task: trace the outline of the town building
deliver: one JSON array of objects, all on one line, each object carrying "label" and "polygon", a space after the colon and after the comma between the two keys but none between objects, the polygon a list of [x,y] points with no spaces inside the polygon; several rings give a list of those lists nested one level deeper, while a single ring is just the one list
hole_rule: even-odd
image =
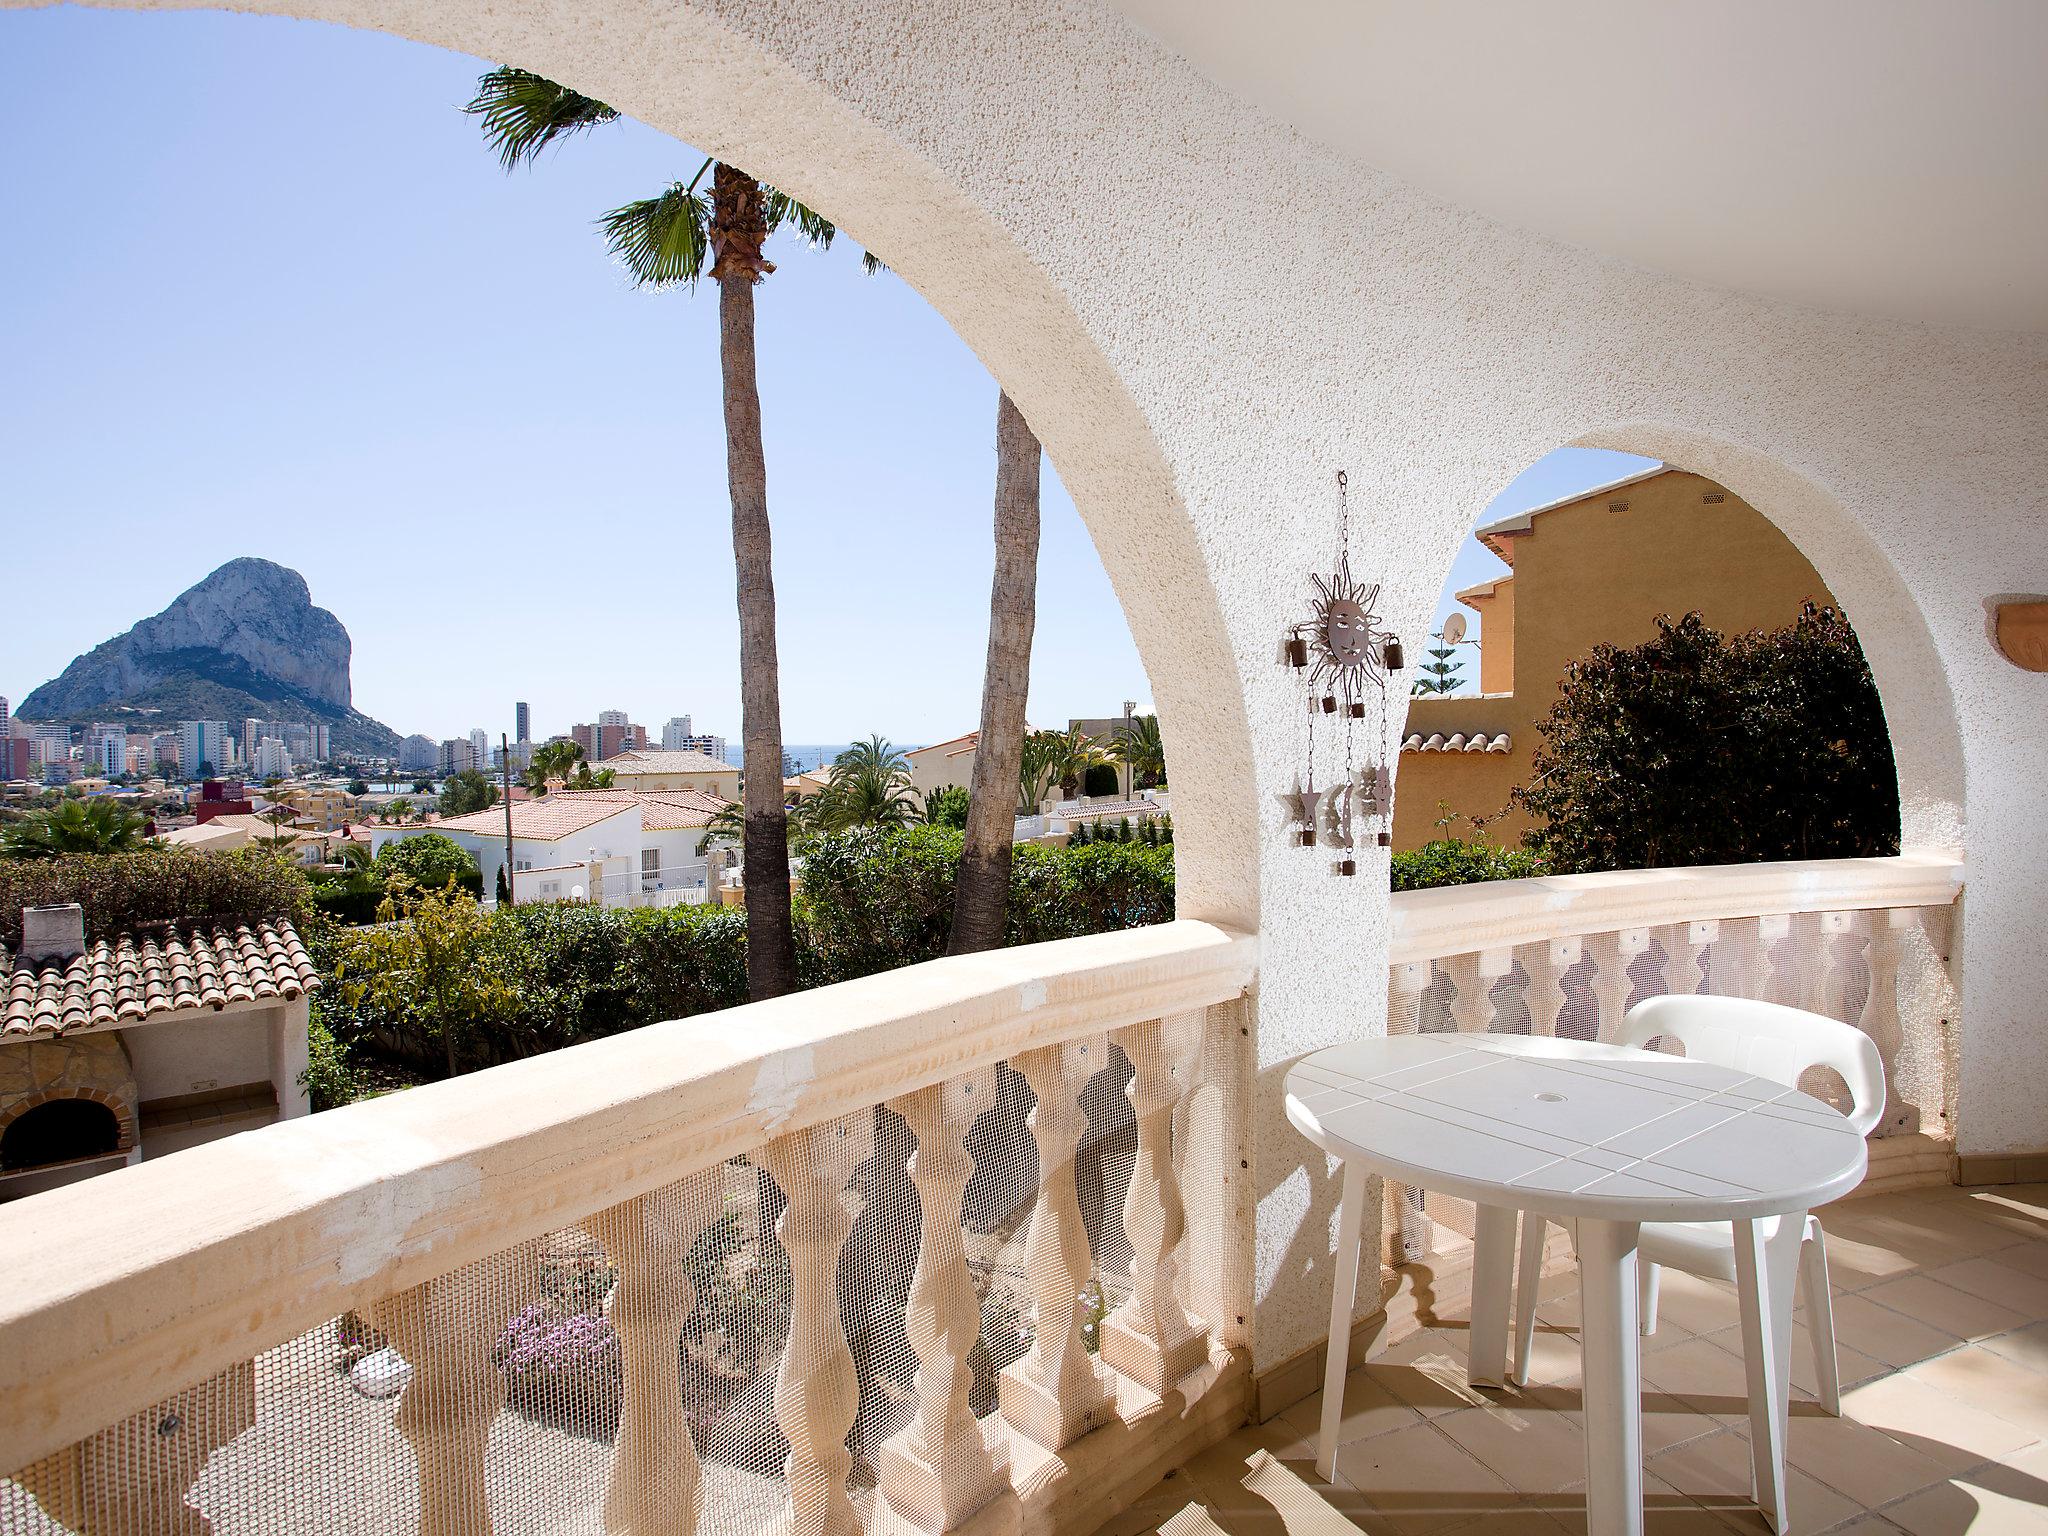
[{"label": "town building", "polygon": [[228,766],[231,760],[228,749],[226,722],[214,720],[189,720],[178,723],[179,764],[186,777],[196,777]]},{"label": "town building", "polygon": [[691,716],[683,715],[669,719],[662,729],[661,749],[665,751],[695,751],[723,761],[727,754],[727,740],[722,736],[695,733]]},{"label": "town building", "polygon": [[978,729],[949,740],[916,749],[905,754],[911,773],[912,786],[920,801],[934,791],[950,787],[971,788]]},{"label": "town building", "polygon": [[87,943],[81,906],[25,909],[19,945],[0,947],[0,1202],[309,1112],[305,1087],[309,995],[318,985],[313,963],[289,920],[280,917],[252,923],[183,922],[145,933],[102,935]]},{"label": "town building", "polygon": [[530,705],[525,701],[516,701],[515,706],[515,725],[514,740],[517,745],[527,745],[531,740]]},{"label": "town building", "polygon": [[410,772],[430,771],[436,766],[438,759],[438,748],[432,739],[420,734],[405,737],[400,746],[399,765],[402,770]]},{"label": "town building", "polygon": [[437,765],[441,774],[447,775],[474,769],[479,767],[474,743],[466,738],[452,738],[442,742],[439,747]]},{"label": "town building", "polygon": [[254,804],[245,793],[242,780],[209,778],[201,784],[198,798],[190,804],[198,824],[202,824],[222,816],[254,814]]},{"label": "town building", "polygon": [[1660,464],[1638,474],[1484,525],[1475,535],[1512,569],[1454,594],[1481,619],[1477,696],[1422,696],[1409,700],[1395,796],[1394,848],[1410,849],[1443,834],[1437,822],[1447,820],[1449,836],[1470,837],[1476,820],[1488,839],[1516,846],[1531,823],[1509,802],[1512,788],[1529,780],[1540,722],[1554,705],[1567,666],[1601,643],[1632,647],[1656,636],[1656,618],[1698,611],[1710,626],[1725,633],[1790,625],[1807,601],[1830,605],[1836,600],[1816,570],[1778,528],[1734,491],[1706,477]]},{"label": "town building", "polygon": [[[725,798],[688,787],[657,792],[556,790],[542,797],[511,802],[509,815],[513,901],[587,900],[610,906],[692,904],[705,901],[722,856],[714,850],[699,851],[709,825],[730,802]],[[486,894],[495,892],[506,866],[508,808],[504,804],[425,825],[369,826],[374,850],[430,831],[447,837],[476,858]]]},{"label": "town building", "polygon": [[655,749],[636,749],[605,757],[594,766],[613,771],[615,788],[636,791],[694,790],[729,802],[739,799],[740,771],[725,761],[697,751],[666,751]]}]

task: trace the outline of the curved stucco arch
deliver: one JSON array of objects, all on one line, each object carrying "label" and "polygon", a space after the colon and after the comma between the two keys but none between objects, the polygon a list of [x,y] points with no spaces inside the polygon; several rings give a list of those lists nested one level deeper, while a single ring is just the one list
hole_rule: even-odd
[{"label": "curved stucco arch", "polygon": [[1636,421],[1584,432],[1571,446],[1607,448],[1659,459],[1724,484],[1779,528],[1819,572],[1854,627],[1872,669],[1884,709],[1899,780],[1902,847],[1960,847],[1963,841],[1966,779],[1961,724],[1947,675],[1925,619],[1890,557],[1838,496],[1765,452],[1712,432],[1660,422]]},{"label": "curved stucco arch", "polygon": [[[1178,910],[1182,916],[1257,925],[1257,849],[1243,831],[1254,817],[1251,740],[1239,677],[1204,551],[1150,426],[1116,370],[1056,285],[989,210],[964,196],[924,153],[848,105],[852,94],[789,66],[749,33],[721,18],[719,0],[610,0],[601,13],[561,0],[503,4],[392,0],[243,0],[230,10],[355,26],[534,70],[611,103],[625,114],[792,192],[881,256],[947,320],[1021,409],[1051,456],[1096,545],[1147,669],[1174,770]],[[192,0],[97,0],[107,8],[141,10],[215,9]],[[846,71],[858,72],[860,37],[841,33],[830,40]]]}]

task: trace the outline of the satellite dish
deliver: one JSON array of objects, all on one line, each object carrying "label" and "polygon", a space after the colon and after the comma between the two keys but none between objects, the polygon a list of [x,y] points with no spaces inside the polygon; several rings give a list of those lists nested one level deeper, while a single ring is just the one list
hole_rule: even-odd
[{"label": "satellite dish", "polygon": [[1447,644],[1454,645],[1461,643],[1465,640],[1467,629],[1465,617],[1461,613],[1453,612],[1445,621],[1442,627],[1442,637]]}]

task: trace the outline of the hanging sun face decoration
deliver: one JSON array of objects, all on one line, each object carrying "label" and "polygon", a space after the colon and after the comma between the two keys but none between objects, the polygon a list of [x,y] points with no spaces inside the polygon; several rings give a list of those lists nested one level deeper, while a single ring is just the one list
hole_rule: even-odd
[{"label": "hanging sun face decoration", "polygon": [[1377,584],[1367,587],[1352,578],[1346,554],[1329,576],[1317,574],[1311,578],[1316,595],[1312,607],[1313,617],[1296,631],[1306,641],[1310,690],[1320,696],[1317,706],[1324,713],[1336,713],[1341,709],[1347,718],[1363,718],[1367,688],[1377,681],[1383,688],[1385,637],[1371,608],[1380,594]]},{"label": "hanging sun face decoration", "polygon": [[[1287,665],[1303,674],[1307,720],[1305,786],[1297,779],[1295,839],[1303,846],[1325,846],[1340,852],[1335,872],[1348,876],[1357,873],[1356,851],[1361,838],[1383,848],[1391,844],[1392,786],[1389,766],[1370,760],[1356,764],[1354,723],[1368,718],[1367,699],[1376,699],[1379,733],[1367,746],[1373,756],[1386,752],[1389,675],[1405,667],[1400,640],[1382,627],[1374,610],[1381,587],[1358,582],[1349,566],[1347,475],[1339,470],[1340,549],[1331,573],[1314,575],[1311,618],[1290,628],[1283,648]],[[1315,726],[1318,716],[1339,716],[1343,721],[1343,771],[1329,776],[1325,790],[1316,789]]]}]

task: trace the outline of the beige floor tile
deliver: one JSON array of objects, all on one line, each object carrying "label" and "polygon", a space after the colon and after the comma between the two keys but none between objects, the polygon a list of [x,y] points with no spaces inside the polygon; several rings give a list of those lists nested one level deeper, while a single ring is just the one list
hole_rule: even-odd
[{"label": "beige floor tile", "polygon": [[[2009,1308],[2030,1320],[2048,1319],[2048,1274],[2030,1274],[2026,1270],[2001,1261],[2001,1256],[2010,1250],[1999,1250],[1989,1255],[1956,1263],[1929,1272],[1929,1278]],[[2045,1245],[2025,1244],[2020,1246],[2027,1249]]]},{"label": "beige floor tile", "polygon": [[1193,1479],[1180,1469],[1170,1472],[1145,1496],[1119,1517],[1098,1529],[1095,1536],[1146,1536],[1186,1508],[1200,1503],[1200,1492]]},{"label": "beige floor tile", "polygon": [[[1747,1524],[1756,1511],[1751,1495],[1751,1466],[1749,1444],[1740,1431],[1728,1429],[1663,1453],[1649,1460],[1649,1468],[1663,1481],[1721,1515]],[[1823,1531],[1862,1512],[1862,1506],[1793,1465],[1788,1471],[1788,1499],[1794,1530]]]},{"label": "beige floor tile", "polygon": [[1580,1382],[1583,1362],[1582,1349],[1578,1332],[1539,1326],[1532,1339],[1531,1358],[1529,1378],[1532,1383],[1551,1385],[1574,1385]]},{"label": "beige floor tile", "polygon": [[1861,1293],[1834,1297],[1834,1312],[1838,1342],[1893,1367],[1906,1367],[1957,1347],[1964,1341],[1959,1335],[1949,1333],[1877,1303]]},{"label": "beige floor tile", "polygon": [[1880,1511],[1887,1519],[1913,1536],[2024,1536],[2028,1533],[2048,1532],[2048,1484],[2008,1467],[1992,1464],[1964,1474]]},{"label": "beige floor tile", "polygon": [[1213,1523],[1232,1536],[1317,1536],[1336,1529],[1366,1530],[1376,1536],[1399,1536],[1392,1524],[1372,1511],[1368,1501],[1354,1489],[1322,1482],[1310,1461],[1259,1455],[1266,1448],[1237,1437],[1191,1464],[1188,1470]]},{"label": "beige floor tile", "polygon": [[1914,1367],[1902,1374],[1920,1380],[1969,1406],[2008,1421],[2038,1439],[2048,1439],[2048,1381],[2030,1368],[1975,1345]]},{"label": "beige floor tile", "polygon": [[[1422,1418],[1417,1409],[1395,1397],[1368,1368],[1355,1369],[1346,1381],[1339,1435],[1339,1445],[1413,1425]],[[1276,1422],[1283,1422],[1299,1435],[1312,1442],[1319,1434],[1323,1399],[1320,1393],[1285,1410]]]},{"label": "beige floor tile", "polygon": [[[1802,1323],[1794,1323],[1791,1353],[1791,1369],[1795,1395],[1812,1400],[1818,1393],[1818,1379],[1814,1364],[1811,1335]],[[1836,1351],[1839,1384],[1843,1390],[1886,1374],[1894,1368],[1845,1344],[1838,1338]],[[1723,1350],[1740,1357],[1742,1349],[1740,1326],[1706,1336],[1708,1340]]]},{"label": "beige floor tile", "polygon": [[1983,1341],[1983,1347],[2042,1373],[2048,1373],[2048,1322],[2039,1322],[2018,1330]]},{"label": "beige floor tile", "polygon": [[1466,1383],[1466,1358],[1463,1336],[1433,1329],[1423,1330],[1378,1355],[1362,1370],[1379,1386],[1428,1417],[1483,1402],[1484,1397]]},{"label": "beige floor tile", "polygon": [[1880,1430],[1955,1472],[2028,1446],[2036,1438],[2025,1430],[1910,1376],[1901,1373],[1866,1385],[1844,1395],[1844,1414]]},{"label": "beige floor tile", "polygon": [[2039,1277],[2048,1276],[2048,1241],[2035,1241],[2018,1244],[2011,1247],[1997,1250],[1986,1256],[1993,1262]]},{"label": "beige floor tile", "polygon": [[1524,1406],[1473,1408],[1447,1414],[1433,1421],[1435,1426],[1523,1495],[1549,1494],[1585,1479],[1583,1434],[1571,1415]]},{"label": "beige floor tile", "polygon": [[1707,1334],[1739,1322],[1739,1310],[1734,1287],[1665,1268],[1660,1276],[1659,1329],[1651,1338],[1662,1340],[1667,1324],[1675,1324],[1683,1334]]},{"label": "beige floor tile", "polygon": [[[1644,1477],[1644,1536],[1725,1536],[1729,1526],[1724,1520],[1648,1472]],[[1582,1487],[1530,1501],[1548,1514],[1571,1536],[1585,1536],[1586,1526]]]},{"label": "beige floor tile", "polygon": [[[1742,1358],[1705,1338],[1690,1338],[1643,1350],[1641,1368],[1646,1392],[1658,1392],[1723,1421],[1733,1421],[1747,1416],[1747,1380]],[[1657,1346],[1660,1341],[1651,1339],[1645,1345]]]},{"label": "beige floor tile", "polygon": [[2029,1315],[1934,1279],[1931,1274],[1921,1274],[1879,1284],[1860,1293],[1862,1298],[1890,1308],[1919,1323],[1963,1339],[1975,1339],[2009,1331],[2035,1319]]},{"label": "beige floor tile", "polygon": [[1944,1480],[1951,1468],[1852,1418],[1794,1414],[1789,1429],[1788,1459],[1795,1468],[1810,1474],[1865,1508],[1876,1508]]},{"label": "beige floor tile", "polygon": [[1489,1513],[1519,1508],[1521,1501],[1507,1483],[1427,1422],[1340,1448],[1335,1462],[1339,1481],[1363,1494],[1371,1508],[1406,1535],[1449,1531]]},{"label": "beige floor tile", "polygon": [[1900,1528],[1879,1514],[1867,1513],[1837,1528],[1826,1536],[1899,1536]]},{"label": "beige floor tile", "polygon": [[1700,1411],[1682,1400],[1654,1390],[1646,1390],[1643,1397],[1641,1424],[1645,1458],[1728,1427],[1726,1422]]}]

